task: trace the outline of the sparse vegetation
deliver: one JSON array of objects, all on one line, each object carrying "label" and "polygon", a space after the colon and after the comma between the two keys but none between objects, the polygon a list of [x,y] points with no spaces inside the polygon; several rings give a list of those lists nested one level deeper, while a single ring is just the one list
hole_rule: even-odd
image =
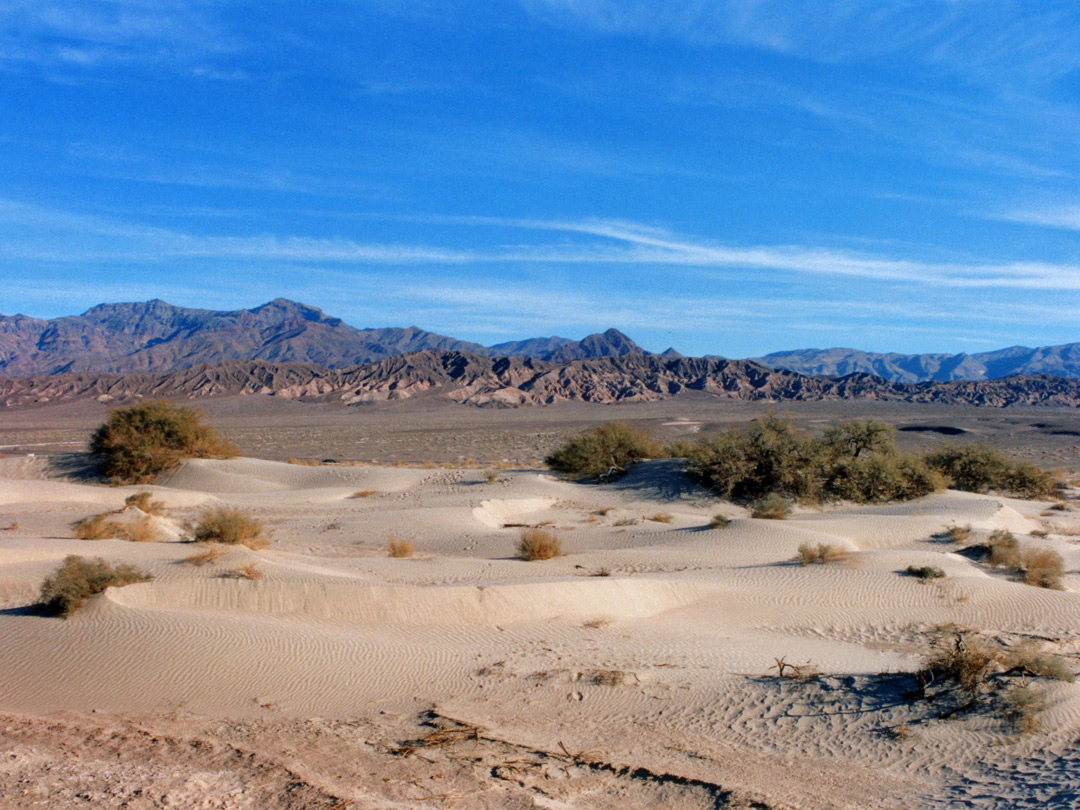
[{"label": "sparse vegetation", "polygon": [[525,529],[521,533],[517,549],[518,555],[522,560],[531,561],[549,560],[562,554],[560,541],[554,533],[546,530],[538,529]]},{"label": "sparse vegetation", "polygon": [[736,429],[701,439],[687,453],[687,470],[723,496],[739,500],[750,500],[775,495],[815,502],[840,499],[861,502],[881,502],[916,498],[941,488],[943,480],[918,457],[900,452],[895,448],[892,426],[873,420],[844,422],[830,429],[819,439],[797,431],[789,421],[775,416],[768,416],[743,429]]},{"label": "sparse vegetation", "polygon": [[1027,585],[1058,590],[1063,589],[1064,561],[1060,554],[1052,550],[1046,549],[1026,549],[1023,553],[1021,559],[1023,571],[1023,580]]},{"label": "sparse vegetation", "polygon": [[1019,684],[1012,687],[1005,696],[1008,708],[1009,718],[1017,732],[1023,734],[1035,732],[1041,728],[1042,715],[1046,707],[1046,698],[1044,692],[1030,684]]},{"label": "sparse vegetation", "polygon": [[388,540],[388,556],[395,558],[406,558],[413,557],[415,553],[415,547],[410,541],[392,537]]},{"label": "sparse vegetation", "polygon": [[635,463],[642,460],[663,457],[664,449],[646,434],[621,422],[611,422],[582,433],[568,440],[545,460],[550,468],[560,473],[587,478],[607,477],[624,472]]},{"label": "sparse vegetation", "polygon": [[496,483],[502,480],[500,474],[494,470],[487,470],[484,474],[484,478],[487,483],[491,484]]},{"label": "sparse vegetation", "polygon": [[815,545],[803,544],[798,547],[798,554],[801,565],[824,564],[842,559],[847,556],[847,552],[835,546],[823,542]]},{"label": "sparse vegetation", "polygon": [[[1061,657],[1038,649],[1035,644],[1029,643],[1013,648],[1005,647],[971,633],[952,628],[942,628],[921,669],[916,674],[920,696],[938,699],[956,687],[963,696],[955,707],[942,713],[939,717],[950,717],[961,711],[969,711],[980,705],[980,700],[986,700],[988,708],[999,713],[1021,733],[1037,730],[1040,716],[1045,707],[1045,692],[1029,682],[1027,678],[1043,678],[1072,682],[1075,676]],[[931,686],[936,687],[933,694],[928,692]]]},{"label": "sparse vegetation", "polygon": [[238,509],[222,506],[211,508],[203,512],[194,528],[193,539],[197,542],[216,542],[230,545],[241,544],[253,550],[261,550],[268,546],[263,526],[259,520]]},{"label": "sparse vegetation", "polygon": [[1021,575],[1022,582],[1029,585],[1058,590],[1063,589],[1064,561],[1060,554],[1050,549],[1029,548],[1024,550],[1015,536],[1007,530],[998,530],[992,533],[984,552],[983,561],[994,567],[999,567]]},{"label": "sparse vegetation", "polygon": [[731,523],[731,519],[723,514],[716,514],[711,519],[708,526],[713,529],[725,527]]},{"label": "sparse vegetation", "polygon": [[351,498],[357,499],[361,499],[368,498],[376,494],[376,491],[371,489],[355,491]]},{"label": "sparse vegetation", "polygon": [[116,513],[103,513],[83,518],[73,523],[72,528],[77,539],[90,540],[115,539],[121,536],[121,529],[118,523],[109,517]]},{"label": "sparse vegetation", "polygon": [[135,542],[158,542],[161,538],[160,531],[148,514],[119,525],[120,534],[124,539]]},{"label": "sparse vegetation", "polygon": [[959,544],[969,541],[973,535],[973,529],[969,523],[963,526],[955,525],[951,526],[946,530],[946,534],[950,542]]},{"label": "sparse vegetation", "polygon": [[1019,571],[1022,567],[1022,562],[1019,542],[1009,530],[996,530],[991,534],[987,546],[987,552],[984,558],[987,563],[993,567],[1001,567],[1013,571]]},{"label": "sparse vegetation", "polygon": [[941,579],[945,578],[946,574],[940,567],[930,566],[908,566],[905,572],[909,575],[917,578],[924,582],[936,579]]},{"label": "sparse vegetation", "polygon": [[673,522],[674,518],[670,513],[658,512],[646,517],[648,521],[660,523],[669,524]]},{"label": "sparse vegetation", "polygon": [[88,599],[110,587],[119,587],[153,579],[150,575],[126,564],[112,565],[100,558],[89,558],[71,555],[44,581],[40,591],[39,600],[44,610],[49,614],[67,617],[77,611]]},{"label": "sparse vegetation", "polygon": [[129,496],[125,500],[125,506],[134,507],[149,515],[164,515],[166,510],[163,502],[153,500],[153,494],[147,491],[142,491]]},{"label": "sparse vegetation", "polygon": [[161,473],[176,466],[183,458],[228,457],[236,454],[233,445],[219,438],[211,428],[204,424],[199,411],[162,400],[156,400],[113,411],[105,422],[93,433],[89,445],[89,452],[101,457],[103,470],[115,484],[148,483]]},{"label": "sparse vegetation", "polygon": [[792,503],[776,493],[772,493],[754,501],[751,508],[751,517],[761,519],[782,520],[792,513]]},{"label": "sparse vegetation", "polygon": [[212,546],[203,551],[192,554],[184,559],[185,563],[196,567],[200,567],[217,563],[225,553],[225,549],[216,546]]},{"label": "sparse vegetation", "polygon": [[257,563],[253,562],[223,572],[219,575],[221,578],[240,579],[251,581],[261,580],[263,576],[262,572],[258,567]]},{"label": "sparse vegetation", "polygon": [[787,678],[803,681],[811,680],[817,677],[818,673],[817,668],[809,662],[799,665],[788,663],[785,656],[778,658],[774,658],[775,664],[768,669],[777,671],[777,677],[782,679]]},{"label": "sparse vegetation", "polygon": [[1075,676],[1062,657],[1040,650],[1034,643],[1028,643],[1009,651],[1002,657],[1001,662],[1008,670],[1036,677],[1045,677],[1052,680],[1071,682],[1075,681]]},{"label": "sparse vegetation", "polygon": [[926,463],[946,477],[950,487],[960,490],[983,493],[995,490],[1022,498],[1035,499],[1054,497],[1058,490],[1057,482],[1049,472],[1027,462],[1013,462],[1000,452],[984,444],[950,446],[926,456]]},{"label": "sparse vegetation", "polygon": [[933,682],[939,680],[956,682],[961,688],[970,693],[975,693],[983,686],[994,660],[986,643],[969,634],[958,633],[951,639],[941,636],[917,673],[922,693]]}]

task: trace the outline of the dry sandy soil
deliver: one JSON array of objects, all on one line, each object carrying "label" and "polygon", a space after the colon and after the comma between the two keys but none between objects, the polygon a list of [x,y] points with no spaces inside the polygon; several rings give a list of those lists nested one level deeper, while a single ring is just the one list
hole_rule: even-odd
[{"label": "dry sandy soil", "polygon": [[[946,526],[971,524],[975,544],[1007,528],[1026,546],[1056,549],[1070,572],[1080,569],[1080,512],[1000,497],[947,492],[897,506],[802,508],[786,521],[761,521],[687,482],[676,461],[647,462],[609,486],[569,483],[535,467],[502,468],[491,482],[483,470],[374,465],[303,466],[270,460],[191,461],[151,488],[110,487],[66,474],[79,465],[41,452],[73,448],[101,415],[37,411],[5,416],[3,430],[22,453],[0,460],[0,808],[719,808],[1070,808],[1080,802],[1080,684],[1019,674],[991,676],[996,691],[976,698],[935,683],[931,699],[916,699],[914,677],[941,627],[966,627],[991,646],[1059,654],[1069,669],[1080,669],[1080,575],[1067,573],[1063,592],[1030,587],[940,538]],[[352,449],[379,441],[389,460],[527,460],[601,411],[510,412],[484,428],[473,412],[455,408],[397,418],[374,409],[348,433],[336,414],[296,410],[260,440],[255,421],[218,402],[210,416],[251,455],[374,458]],[[937,413],[925,409],[897,412],[898,424],[959,427],[1008,447],[1027,431],[1026,455],[1071,467],[1075,446],[1071,413]],[[42,616],[33,606],[41,581],[69,553],[129,562],[153,573],[154,581],[106,591],[69,620]],[[208,566],[184,562],[201,548],[183,541],[183,522],[220,503],[260,516],[273,533],[268,550],[232,548]],[[146,488],[166,505],[156,542],[74,540],[72,521],[123,506],[125,497]],[[671,409],[602,410],[677,435],[749,417],[750,410]],[[513,556],[522,523],[557,531],[565,555],[526,563]],[[1034,731],[1020,731],[1009,691],[1025,685],[1045,704]],[[829,543],[847,554],[839,561],[801,567],[795,558],[802,543]],[[910,565],[938,565],[949,576],[929,584],[902,573]],[[778,677],[775,658],[817,670],[804,679]],[[413,558],[389,558],[385,549],[392,536],[415,544]],[[826,410],[804,408],[795,417],[810,426],[831,417]],[[909,443],[942,441],[939,432],[901,433]],[[257,580],[229,575],[254,562]],[[503,434],[523,442],[498,456]],[[733,519],[725,528],[708,528],[718,512]]]}]

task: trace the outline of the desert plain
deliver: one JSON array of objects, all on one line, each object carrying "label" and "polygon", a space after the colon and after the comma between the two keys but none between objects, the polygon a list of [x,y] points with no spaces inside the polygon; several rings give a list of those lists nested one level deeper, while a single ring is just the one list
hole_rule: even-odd
[{"label": "desert plain", "polygon": [[[1055,502],[946,491],[901,504],[800,506],[785,520],[760,520],[688,479],[677,459],[643,462],[608,485],[567,481],[539,461],[568,434],[613,419],[629,421],[666,440],[745,422],[770,406],[683,398],[645,405],[488,410],[418,403],[345,409],[251,397],[200,402],[211,423],[241,448],[235,460],[190,460],[149,487],[112,487],[95,476],[81,451],[106,409],[76,404],[7,412],[0,417],[0,762],[0,807],[9,808],[640,808],[1035,808],[1080,806],[1080,684],[1021,672],[991,674],[996,690],[970,696],[935,683],[923,698],[915,675],[936,646],[975,641],[996,650],[1054,657],[1070,670],[1080,669],[1080,516],[1069,488]],[[811,431],[851,416],[875,416],[898,426],[901,447],[924,448],[955,441],[981,440],[1072,478],[1079,468],[1080,415],[1064,410],[955,408],[871,403],[794,403],[776,409]],[[71,553],[138,565],[155,579],[104,592],[67,620],[43,615],[34,605],[43,579]],[[964,551],[999,530],[1011,531],[1025,547],[1053,549],[1066,560],[1063,590],[1036,588]],[[230,547],[200,566],[184,525],[218,504],[240,508],[260,519],[271,532],[267,549]],[[102,512],[132,513],[124,500],[145,490],[164,505],[151,542],[75,539],[72,522]],[[557,534],[563,555],[531,563],[517,558],[516,543],[529,526]],[[820,543],[842,552],[826,565],[801,565],[798,547]],[[1017,722],[1016,688],[1037,696],[1038,712],[1027,725]],[[946,576],[928,582],[906,573],[907,567],[939,567]],[[391,541],[412,544],[413,556],[389,557]],[[965,543],[949,542],[949,527],[971,527]]]}]

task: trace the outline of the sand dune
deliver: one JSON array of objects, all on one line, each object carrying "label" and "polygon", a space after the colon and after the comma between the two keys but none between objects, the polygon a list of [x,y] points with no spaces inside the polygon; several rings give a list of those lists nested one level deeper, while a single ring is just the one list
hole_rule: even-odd
[{"label": "sand dune", "polygon": [[[6,465],[0,478],[0,533],[0,636],[5,654],[0,705],[18,751],[8,774],[31,768],[34,718],[49,712],[98,712],[93,721],[70,714],[47,721],[58,740],[80,726],[98,728],[108,713],[146,712],[143,728],[176,734],[180,724],[207,745],[242,745],[280,765],[286,739],[324,751],[318,762],[290,753],[319,790],[357,807],[416,806],[369,774],[406,766],[384,752],[393,735],[422,734],[414,724],[423,711],[484,728],[486,737],[433,755],[444,770],[499,806],[601,807],[599,795],[623,795],[643,806],[722,806],[716,796],[796,808],[1043,807],[1078,789],[1070,745],[1080,732],[1080,685],[1039,681],[1045,704],[1042,731],[1018,736],[1005,716],[979,710],[940,720],[932,704],[906,698],[935,628],[958,624],[1009,646],[1032,642],[1062,654],[1070,667],[1080,652],[1080,577],[1069,572],[1062,592],[1030,587],[1010,573],[989,568],[940,536],[949,525],[971,525],[977,543],[999,528],[1011,530],[1027,545],[1059,549],[1071,570],[1080,567],[1079,512],[1043,514],[1047,505],[950,491],[899,505],[802,507],[787,521],[759,520],[688,482],[673,461],[643,464],[612,486],[574,484],[537,471],[507,471],[489,483],[479,471],[296,465],[237,458],[188,462],[150,491],[170,508],[158,543],[74,540],[69,523],[87,514],[123,508],[125,497],[140,490],[45,479],[40,465]],[[30,606],[42,579],[72,553],[128,562],[154,573],[154,581],[106,591],[68,621],[37,615]],[[233,504],[256,514],[273,530],[269,550],[231,549],[201,568],[185,563],[199,548],[180,542],[181,524],[210,504]],[[548,524],[568,553],[545,563],[514,558],[519,529],[506,524]],[[612,767],[583,769],[578,780],[532,781],[563,745]],[[823,565],[799,565],[798,546],[821,543],[845,552],[844,559]],[[816,668],[820,676],[805,682],[776,678],[775,659]],[[347,746],[342,728],[362,728],[367,739],[388,739],[381,752]],[[384,546],[391,534],[415,543],[415,558],[389,559]],[[522,757],[541,764],[511,781],[489,775]],[[907,566],[939,566],[946,578],[925,583],[905,573]],[[550,792],[546,805],[523,803],[534,785]],[[718,511],[734,518],[725,528],[708,528]],[[117,720],[119,738],[135,741],[137,732]],[[638,781],[617,775],[624,764],[640,770]],[[255,580],[228,575],[253,564]],[[413,760],[410,773],[424,775],[430,762]],[[195,767],[195,755],[179,754],[178,767]],[[480,778],[464,762],[486,762]],[[1029,535],[1044,525],[1056,529],[1043,538]]]}]

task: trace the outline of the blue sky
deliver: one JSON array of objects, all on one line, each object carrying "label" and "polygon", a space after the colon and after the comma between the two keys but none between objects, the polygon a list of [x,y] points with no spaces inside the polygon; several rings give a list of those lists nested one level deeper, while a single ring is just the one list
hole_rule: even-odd
[{"label": "blue sky", "polygon": [[4,0],[0,10],[0,312],[50,317],[78,313],[98,302],[160,298],[185,306],[237,309],[282,296],[314,304],[356,326],[415,325],[483,343],[552,334],[576,337],[614,325],[649,349],[745,356],[789,348],[842,345],[881,351],[981,351],[1014,344],[1043,345],[1080,341],[1080,4],[1023,0],[566,0],[239,2],[224,0]]}]

